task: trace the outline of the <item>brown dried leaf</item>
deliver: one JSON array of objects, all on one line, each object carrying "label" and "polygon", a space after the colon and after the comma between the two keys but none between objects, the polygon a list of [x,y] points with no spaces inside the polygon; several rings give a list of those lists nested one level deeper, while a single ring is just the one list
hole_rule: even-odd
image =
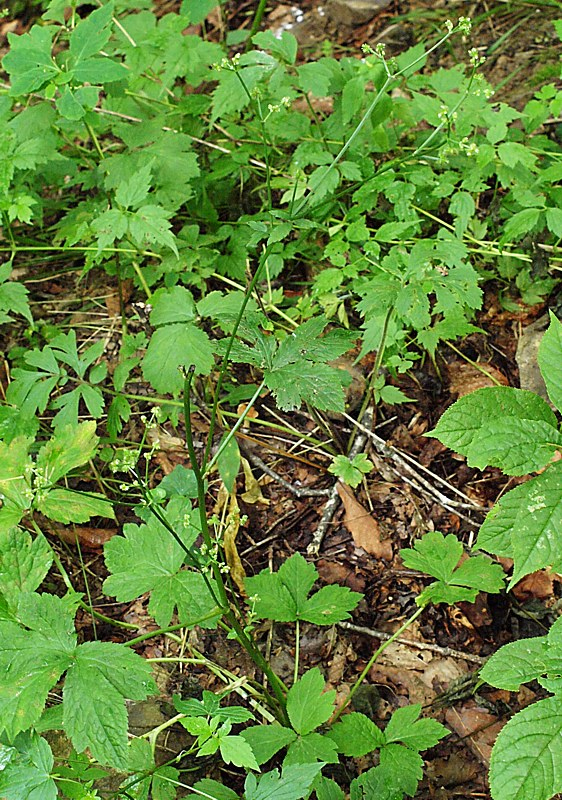
[{"label": "brown dried leaf", "polygon": [[466,739],[473,752],[485,765],[489,764],[491,750],[499,732],[504,725],[506,721],[498,721],[496,716],[479,707],[472,701],[468,701],[465,705],[459,708],[448,708],[445,713],[446,723],[461,737]]},{"label": "brown dried leaf", "polygon": [[116,528],[97,528],[85,526],[75,526],[72,528],[51,524],[51,530],[58,535],[61,540],[69,544],[74,545],[78,544],[82,549],[89,550],[98,550],[102,549],[106,542],[114,536],[118,532]]},{"label": "brown dried leaf", "polygon": [[478,365],[480,369],[473,365],[463,361],[450,363],[447,368],[450,384],[449,388],[451,393],[456,395],[460,398],[478,389],[487,387],[496,386],[494,379],[502,385],[509,385],[509,381],[495,366],[485,363]]},{"label": "brown dried leaf", "polygon": [[355,498],[350,488],[340,482],[337,486],[338,493],[344,506],[345,511],[344,524],[351,534],[356,545],[375,557],[390,561],[393,553],[390,541],[381,541],[381,533],[378,523],[371,515]]},{"label": "brown dried leaf", "polygon": [[244,457],[241,457],[245,483],[245,492],[241,495],[241,499],[248,504],[254,504],[258,503],[264,505],[269,505],[269,500],[263,496],[260,484],[254,476],[249,463]]},{"label": "brown dried leaf", "polygon": [[240,527],[240,511],[235,494],[231,494],[230,498],[228,518],[224,533],[223,544],[226,562],[230,569],[230,574],[234,582],[243,596],[246,596],[244,585],[246,574],[236,547],[236,537]]}]

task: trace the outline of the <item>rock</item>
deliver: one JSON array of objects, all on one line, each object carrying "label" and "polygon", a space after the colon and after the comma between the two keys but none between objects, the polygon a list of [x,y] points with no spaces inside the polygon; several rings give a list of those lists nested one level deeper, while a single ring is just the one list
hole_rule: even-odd
[{"label": "rock", "polygon": [[540,342],[549,322],[549,315],[544,315],[524,329],[519,339],[515,358],[519,368],[520,385],[521,389],[531,390],[549,402],[546,386],[540,371],[537,358]]},{"label": "rock", "polygon": [[338,25],[351,27],[361,25],[369,21],[378,13],[390,4],[390,0],[327,0],[326,9],[326,13],[332,22]]}]

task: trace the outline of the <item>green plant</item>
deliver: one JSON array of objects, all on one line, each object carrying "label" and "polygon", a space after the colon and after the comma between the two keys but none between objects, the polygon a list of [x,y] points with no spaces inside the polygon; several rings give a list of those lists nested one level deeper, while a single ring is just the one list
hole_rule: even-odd
[{"label": "green plant", "polygon": [[[25,287],[11,278],[13,265],[52,259],[116,282],[122,322],[119,360],[108,367],[102,338],[91,344],[71,330],[48,337],[44,347],[12,348],[10,381],[0,419],[2,459],[0,525],[0,662],[8,678],[0,696],[0,790],[7,800],[96,797],[97,761],[124,771],[120,796],[170,800],[182,785],[181,756],[157,766],[154,747],[159,733],[178,720],[193,737],[188,756],[216,755],[248,772],[243,789],[245,800],[340,799],[345,791],[323,773],[342,756],[357,758],[375,753],[380,762],[350,782],[351,800],[375,796],[395,800],[415,793],[422,773],[421,751],[434,745],[447,731],[413,706],[397,710],[383,730],[365,715],[338,710],[318,668],[300,674],[300,624],[331,625],[348,617],[362,597],[338,585],[311,591],[319,574],[300,554],[247,580],[247,608],[228,571],[224,521],[207,515],[208,482],[216,465],[227,490],[233,490],[240,461],[236,433],[260,396],[269,393],[280,410],[344,411],[349,374],[332,363],[359,342],[361,356],[377,353],[365,401],[396,403],[409,399],[389,382],[441,342],[478,330],[471,320],[482,301],[481,281],[493,271],[533,296],[524,266],[533,261],[520,241],[530,226],[536,247],[555,248],[559,231],[557,144],[533,136],[538,124],[558,108],[558,91],[543,88],[524,114],[490,103],[491,88],[480,77],[478,52],[450,71],[421,72],[430,54],[454,35],[470,33],[464,17],[426,46],[420,43],[393,61],[381,47],[364,49],[363,56],[298,63],[296,38],[257,31],[264,4],[259,6],[247,52],[225,59],[222,45],[182,32],[203,20],[214,4],[200,0],[163,15],[110,2],[81,19],[74,4],[70,14],[55,0],[28,34],[9,35],[10,49],[2,63],[12,82],[0,107],[5,134],[1,148],[0,202],[10,263],[0,272],[0,325],[14,311],[32,325]],[[249,679],[246,686],[266,723],[231,732],[253,716],[207,691],[201,700],[175,698],[176,717],[129,743],[125,700],[143,699],[156,691],[148,662],[130,649],[146,639],[197,626],[220,630],[244,650],[267,680],[267,688]],[[114,515],[113,504],[133,505],[138,516],[105,546],[105,594],[125,603],[149,593],[148,612],[160,627],[121,644],[78,640],[74,623],[77,606],[117,626],[82,600],[41,531],[41,514],[63,524]],[[473,601],[478,590],[500,591],[502,570],[481,555],[460,561],[463,547],[454,537],[430,533],[403,555],[406,564],[437,579],[419,595],[417,608],[390,640],[412,623],[429,603]],[[159,419],[183,420],[192,469],[179,468],[155,487],[136,465],[147,443],[118,439],[139,403],[138,384],[143,382],[141,399],[159,405]],[[263,655],[255,629],[259,619],[295,624],[293,685],[287,687]],[[109,496],[75,490],[77,471],[97,456],[96,424],[78,421],[86,413],[120,450],[107,458],[121,482],[96,468],[95,477]],[[354,486],[370,471],[368,460],[338,453],[331,471]],[[55,762],[44,733],[62,729],[73,743],[72,758]],[[206,777],[188,788],[196,795],[231,800],[240,794]],[[146,299],[141,332],[128,330],[126,289]],[[207,441],[197,449],[191,420],[194,399],[209,411]],[[250,401],[213,453],[215,435],[230,403]],[[63,597],[38,591],[54,560],[69,592]],[[532,431],[554,436],[553,417],[541,412]],[[282,285],[299,285],[305,266],[311,279],[295,301]],[[351,689],[350,701],[387,643],[377,649]],[[549,457],[559,439],[547,438],[531,462]],[[257,778],[258,768],[286,749],[282,762]],[[59,686],[63,703],[47,706],[47,696]],[[544,295],[555,282],[548,272],[537,289]],[[334,98],[327,110],[315,108],[318,97]],[[487,223],[479,209],[500,204]],[[524,131],[510,123],[523,118]]]},{"label": "green plant", "polygon": [[[487,465],[497,466],[510,476],[539,471],[538,475],[507,492],[489,513],[479,532],[476,548],[514,560],[510,588],[527,575],[546,566],[559,571],[562,561],[560,535],[562,504],[562,461],[557,459],[562,443],[557,417],[546,401],[531,392],[505,387],[480,389],[460,399],[444,413],[431,435],[466,456],[468,464],[482,469]],[[548,800],[562,789],[561,780],[560,723],[562,712],[560,657],[560,620],[556,620],[546,636],[516,641],[503,647],[491,657],[481,671],[481,679],[500,688],[515,691],[524,683],[535,680],[551,695],[516,713],[500,732],[493,750],[490,768],[490,785],[494,799]],[[556,409],[562,410],[562,323],[551,313],[550,325],[541,342],[538,359],[551,402]]]}]

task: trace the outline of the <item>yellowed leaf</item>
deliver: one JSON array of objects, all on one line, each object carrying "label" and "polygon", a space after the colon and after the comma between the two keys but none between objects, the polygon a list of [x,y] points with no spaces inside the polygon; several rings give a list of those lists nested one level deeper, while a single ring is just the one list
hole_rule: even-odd
[{"label": "yellowed leaf", "polygon": [[223,538],[223,545],[226,562],[230,569],[230,574],[234,582],[243,596],[246,595],[244,584],[246,574],[236,547],[236,539],[240,525],[240,511],[235,493],[230,495],[229,511]]},{"label": "yellowed leaf", "polygon": [[245,492],[241,495],[241,499],[248,504],[254,504],[258,503],[264,505],[269,505],[269,500],[263,496],[260,484],[254,476],[249,463],[243,456],[241,459],[244,475],[245,487]]}]

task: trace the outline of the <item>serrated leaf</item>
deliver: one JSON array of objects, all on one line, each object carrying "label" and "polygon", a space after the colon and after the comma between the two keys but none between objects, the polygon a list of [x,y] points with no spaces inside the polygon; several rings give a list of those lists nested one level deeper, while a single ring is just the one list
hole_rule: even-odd
[{"label": "serrated leaf", "polygon": [[33,465],[28,453],[32,441],[31,437],[15,437],[8,445],[0,440],[0,491],[3,496],[3,501],[0,510],[0,528],[8,529],[19,523],[24,511],[30,507],[33,497],[30,487],[30,475]]},{"label": "serrated leaf", "polygon": [[560,545],[562,538],[562,462],[555,462],[541,474],[505,494],[488,514],[479,532],[477,546],[485,551],[499,555],[505,555],[514,559],[514,569],[509,589],[525,575],[551,565],[559,572],[562,567],[562,553]]},{"label": "serrated leaf", "polygon": [[259,781],[252,775],[248,776],[245,783],[245,800],[301,800],[308,794],[314,780],[322,768],[322,762],[317,764],[291,765],[284,767],[280,776],[278,771],[274,770],[261,776]]},{"label": "serrated leaf", "polygon": [[269,725],[258,725],[249,727],[242,731],[241,735],[250,745],[257,761],[258,765],[264,764],[280,750],[295,740],[297,735],[294,731],[278,724],[273,724]]},{"label": "serrated leaf", "polygon": [[546,402],[532,392],[508,387],[487,387],[476,391],[460,399],[443,414],[434,430],[425,435],[434,437],[450,448],[467,456],[467,464],[482,469],[487,465],[498,466],[508,474],[521,475],[545,466],[552,457],[561,438],[558,432],[556,417]]},{"label": "serrated leaf", "polygon": [[305,735],[313,731],[329,719],[333,712],[336,693],[334,689],[324,693],[325,683],[319,668],[313,668],[305,673],[299,680],[294,683],[287,695],[287,712],[293,728],[301,735]]},{"label": "serrated leaf", "polygon": [[299,736],[289,747],[283,763],[284,766],[295,764],[303,764],[312,763],[319,761],[326,763],[339,763],[337,744],[327,736],[316,732],[312,732],[304,736]]},{"label": "serrated leaf", "polygon": [[251,747],[249,743],[241,736],[237,735],[235,736],[229,735],[220,739],[220,752],[223,759],[226,764],[232,763],[236,766],[259,771],[259,767]]},{"label": "serrated leaf", "polygon": [[385,729],[384,734],[387,743],[396,742],[401,742],[411,749],[418,751],[433,747],[445,736],[449,734],[449,730],[436,720],[429,718],[419,719],[421,708],[421,704],[413,704],[397,709],[393,714]]},{"label": "serrated leaf", "polygon": [[340,752],[346,756],[361,757],[381,747],[386,741],[383,733],[373,721],[363,714],[355,712],[348,713],[337,723],[331,729],[328,734],[336,743]]},{"label": "serrated leaf", "polygon": [[522,684],[537,679],[548,672],[548,646],[547,637],[537,637],[532,639],[524,639],[509,643],[503,646],[487,660],[480,672],[481,679],[493,686],[511,691],[518,691]]},{"label": "serrated leaf", "polygon": [[76,641],[73,622],[74,612],[68,602],[58,597],[49,595],[22,594],[18,608],[18,616],[26,630],[14,622],[0,621],[0,667],[4,676],[0,690],[0,727],[10,739],[35,724],[42,714],[48,693],[71,663]]},{"label": "serrated leaf", "polygon": [[184,378],[180,371],[180,367],[194,366],[197,374],[209,374],[214,363],[213,354],[213,346],[205,332],[191,324],[171,324],[158,328],[153,334],[142,363],[143,376],[153,387],[158,392],[176,394],[183,390]]},{"label": "serrated leaf", "polygon": [[54,763],[53,755],[49,744],[35,732],[26,732],[18,735],[11,746],[0,745],[0,793],[4,800],[55,800],[58,796],[57,787],[51,775]]},{"label": "serrated leaf", "polygon": [[131,208],[140,204],[147,196],[150,190],[152,179],[152,164],[149,163],[139,169],[130,176],[128,180],[122,181],[117,188],[115,194],[115,198],[118,203],[125,208]]},{"label": "serrated leaf", "polygon": [[96,435],[96,423],[91,421],[72,426],[59,428],[56,433],[39,451],[36,464],[37,469],[41,470],[43,476],[48,483],[53,484],[72,470],[87,463],[95,455],[99,439]]},{"label": "serrated leaf", "polygon": [[425,606],[428,602],[453,604],[462,601],[473,602],[478,591],[497,592],[503,588],[503,568],[482,556],[474,556],[459,564],[463,551],[462,545],[452,533],[444,537],[441,532],[433,531],[425,535],[414,544],[414,549],[403,549],[400,554],[406,567],[422,571],[437,578],[437,582],[426,588],[418,598],[417,603]]},{"label": "serrated leaf", "polygon": [[394,744],[389,744],[382,748],[380,754],[380,766],[386,775],[386,780],[394,789],[412,796],[416,793],[419,781],[423,778],[423,761],[420,755],[409,748]]},{"label": "serrated leaf", "polygon": [[134,213],[128,213],[128,227],[130,235],[137,245],[144,247],[156,243],[163,245],[172,250],[175,255],[179,257],[175,236],[171,231],[171,224],[169,220],[170,213],[160,206],[154,205],[144,205]]},{"label": "serrated leaf", "polygon": [[72,668],[68,671],[63,692],[64,728],[77,750],[82,751],[87,747],[98,761],[125,770],[127,763],[128,722],[124,699],[142,700],[157,691],[151,676],[151,665],[131,650],[111,642],[86,642],[76,649]]},{"label": "serrated leaf", "polygon": [[[151,516],[146,524],[139,526],[132,524],[124,525],[123,536],[113,536],[104,547],[106,565],[111,574],[104,582],[104,592],[115,597],[121,602],[126,602],[150,591],[149,611],[161,627],[167,627],[176,608],[180,620],[187,626],[212,611],[215,605],[201,574],[182,568],[186,553],[159,520]],[[186,547],[192,546],[198,534],[197,530],[190,525],[182,530],[175,526]],[[214,627],[216,618],[199,624]]]},{"label": "serrated leaf", "polygon": [[154,293],[151,301],[152,309],[150,316],[150,322],[154,327],[174,323],[191,323],[195,318],[195,305],[192,294],[184,286],[176,286],[169,289],[160,289]]},{"label": "serrated leaf", "polygon": [[35,508],[49,518],[57,522],[68,524],[72,522],[79,523],[84,523],[88,521],[94,516],[99,516],[115,520],[115,515],[112,503],[102,495],[92,493],[88,494],[81,492],[55,488],[51,490],[43,497],[38,496],[35,503]]},{"label": "serrated leaf", "polygon": [[300,619],[319,625],[332,625],[350,617],[349,612],[355,609],[362,598],[362,594],[352,591],[347,587],[333,584],[322,587],[318,592],[311,595],[303,604],[299,613]]},{"label": "serrated leaf", "polygon": [[9,73],[11,81],[11,88],[10,92],[12,96],[26,94],[39,90],[53,79],[60,71],[51,56],[53,33],[53,27],[34,25],[29,32],[19,36],[8,32],[9,52],[4,56],[2,64],[5,70]]},{"label": "serrated leaf", "polygon": [[562,323],[550,311],[550,324],[541,341],[538,352],[538,361],[543,378],[546,384],[550,400],[562,412]]},{"label": "serrated leaf", "polygon": [[309,361],[302,360],[294,363],[264,371],[265,384],[274,394],[278,407],[284,411],[299,409],[304,400],[314,407],[326,411],[334,411],[343,413],[345,409],[345,400],[344,387],[350,384],[351,377],[347,372],[326,365]]},{"label": "serrated leaf", "polygon": [[39,535],[32,539],[28,532],[17,529],[12,529],[4,536],[0,537],[0,585],[2,593],[12,608],[16,609],[20,594],[24,592],[33,592],[40,584],[47,573],[53,561],[53,553],[49,544],[43,535]]},{"label": "serrated leaf", "polygon": [[494,800],[547,800],[562,790],[562,701],[560,697],[554,696],[540,701],[529,706],[512,717],[500,732],[492,752],[489,777],[491,790]]},{"label": "serrated leaf", "polygon": [[114,6],[112,1],[94,11],[76,25],[70,37],[69,50],[72,56],[78,61],[83,60],[98,53],[108,41],[111,34],[110,27]]}]

